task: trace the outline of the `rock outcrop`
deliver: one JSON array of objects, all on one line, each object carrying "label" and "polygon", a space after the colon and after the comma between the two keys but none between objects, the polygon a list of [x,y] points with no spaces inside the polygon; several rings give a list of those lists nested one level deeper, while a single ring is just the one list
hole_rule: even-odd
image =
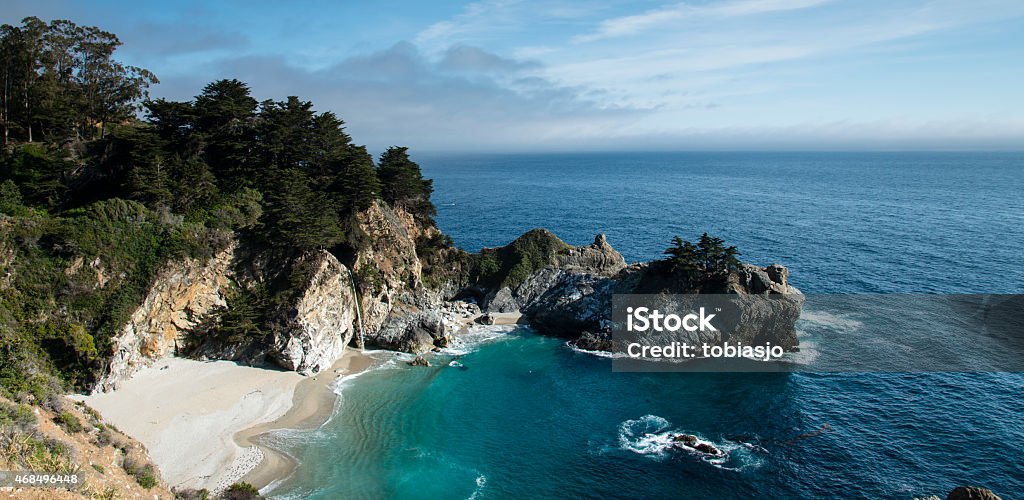
[{"label": "rock outcrop", "polygon": [[226,305],[225,292],[232,276],[232,266],[237,245],[231,245],[204,262],[192,259],[172,263],[160,272],[141,306],[137,308],[118,336],[113,341],[115,351],[104,373],[96,385],[96,389],[103,391],[112,389],[143,367],[147,366],[155,360],[174,354],[185,341],[183,336],[218,308]]},{"label": "rock outcrop", "polygon": [[[370,346],[413,353],[419,353],[446,346],[450,340],[452,318],[446,318],[443,291],[429,289],[423,285],[423,267],[417,251],[417,241],[439,235],[437,228],[431,225],[425,225],[403,210],[378,202],[358,217],[360,231],[366,236],[367,244],[356,254],[354,267],[359,285],[365,344]],[[453,290],[452,284],[444,283],[439,288]]]},{"label": "rock outcrop", "polygon": [[613,276],[626,266],[623,256],[608,243],[605,234],[598,234],[592,244],[584,246],[569,248],[565,253],[558,256],[557,268],[570,272],[579,272],[592,274],[600,276]]},{"label": "rock outcrop", "polygon": [[529,274],[522,282],[512,286],[503,286],[484,295],[484,309],[494,312],[518,312],[527,308],[535,301],[570,275],[586,275],[596,277],[609,277],[614,275],[626,266],[624,258],[608,244],[605,235],[599,233],[592,244],[578,247],[569,246],[545,230],[533,230],[565,247],[562,250],[551,256],[547,265]]},{"label": "rock outcrop", "polygon": [[994,492],[988,489],[974,486],[960,486],[951,491],[947,496],[947,500],[1002,500]]},{"label": "rock outcrop", "polygon": [[[582,349],[612,351],[611,333],[614,327],[612,316],[612,297],[617,294],[693,294],[667,270],[663,260],[621,267],[615,266],[604,267],[601,272],[592,272],[584,267],[550,268],[536,272],[520,285],[517,293],[519,309],[532,327],[542,333],[574,339],[573,343]],[[789,350],[797,346],[795,326],[803,301],[803,295],[788,283],[788,270],[777,263],[763,268],[743,263],[718,289],[704,292],[736,298],[730,301],[738,307],[737,320],[730,330],[730,340],[762,345],[769,342]],[[728,340],[720,334],[713,338],[709,337],[678,339],[693,344],[700,342],[719,343]],[[602,244],[600,236],[592,247]],[[618,268],[613,276],[607,271]],[[776,300],[765,300],[769,296]]]},{"label": "rock outcrop", "polygon": [[353,268],[360,286],[363,325],[367,332],[375,332],[382,327],[400,294],[421,287],[422,267],[416,251],[416,239],[424,231],[410,215],[399,209],[393,209],[382,202],[376,202],[358,216],[358,226],[364,237],[362,248],[355,256]]},{"label": "rock outcrop", "polygon": [[451,342],[451,336],[439,311],[435,309],[421,310],[413,306],[399,304],[389,315],[387,320],[379,330],[371,334],[368,343],[386,349],[419,354],[429,351],[436,347],[445,347]]},{"label": "rock outcrop", "polygon": [[329,367],[339,358],[354,335],[357,305],[349,270],[329,252],[322,250],[305,255],[295,265],[306,267],[308,279],[300,288],[285,325],[274,332],[273,348],[268,355],[283,368],[307,374],[314,373]]}]

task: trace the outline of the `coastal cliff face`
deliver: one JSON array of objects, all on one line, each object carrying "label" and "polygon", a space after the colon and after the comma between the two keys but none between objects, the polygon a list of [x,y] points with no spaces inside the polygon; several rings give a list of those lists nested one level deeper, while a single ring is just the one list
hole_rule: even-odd
[{"label": "coastal cliff face", "polygon": [[[439,235],[437,228],[423,224],[404,211],[379,202],[357,216],[362,242],[352,258],[353,271],[327,250],[311,251],[297,257],[267,249],[243,248],[238,242],[204,262],[192,259],[169,263],[159,274],[143,301],[115,341],[115,351],[95,390],[111,390],[141,368],[167,356],[183,353],[205,359],[229,359],[248,364],[273,363],[285,369],[311,374],[329,367],[351,343],[418,353],[448,344],[452,331],[451,321],[443,317],[443,293],[422,286],[422,263],[417,254],[417,241]],[[280,302],[265,334],[233,341],[211,337],[220,315],[233,306],[229,296],[235,290],[277,287],[276,297]]]},{"label": "coastal cliff face", "polygon": [[[182,353],[205,359],[228,359],[250,364],[259,364],[270,361],[285,369],[308,374],[327,368],[339,357],[356,332],[357,303],[351,273],[335,256],[324,250],[309,252],[285,263],[276,262],[273,255],[249,256],[241,267],[237,260],[241,253],[236,242],[204,264],[194,260],[170,263],[159,275],[141,306],[137,308],[116,340],[116,350],[95,391],[112,390],[139,369],[159,359]],[[217,316],[230,307],[229,291],[273,278],[279,279],[286,271],[302,279],[291,285],[280,311],[280,316],[266,336],[231,342],[210,338],[210,332],[217,323]]]},{"label": "coastal cliff face", "polygon": [[376,202],[365,211],[357,215],[358,225],[364,239],[355,257],[353,267],[359,286],[363,327],[367,333],[376,332],[383,326],[400,294],[408,290],[413,290],[421,286],[422,266],[416,250],[416,238],[425,230],[418,225],[412,216],[399,209],[394,209],[381,202]]},{"label": "coastal cliff face", "polygon": [[[444,291],[427,288],[423,281],[424,259],[418,254],[417,242],[440,237],[442,233],[432,224],[424,223],[399,207],[393,208],[379,201],[358,216],[360,229],[369,241],[356,255],[354,266],[359,288],[364,343],[368,346],[413,353],[422,353],[435,348],[447,346],[454,329],[441,312],[445,309]],[[440,286],[449,290],[458,288],[452,281],[446,281]]]},{"label": "coastal cliff face", "polygon": [[177,350],[185,341],[185,334],[209,316],[216,308],[226,306],[225,290],[232,277],[232,265],[237,245],[232,243],[228,248],[220,252],[204,263],[194,259],[171,263],[158,275],[141,306],[136,309],[128,322],[114,340],[114,352],[107,369],[97,384],[97,389],[102,391],[114,389],[119,383],[155,360],[175,354]]},{"label": "coastal cliff face", "polygon": [[[108,390],[146,364],[191,346],[190,355],[211,359],[230,359],[254,365],[269,361],[285,369],[310,374],[325,369],[349,346],[367,346],[419,354],[450,345],[458,319],[477,312],[521,312],[526,322],[540,333],[565,337],[584,349],[611,350],[611,301],[614,294],[668,294],[691,293],[666,270],[665,261],[629,265],[600,233],[590,245],[570,246],[545,229],[531,230],[507,245],[471,255],[444,244],[431,246],[424,243],[444,239],[438,228],[386,203],[377,202],[356,215],[357,235],[351,254],[341,256],[351,268],[330,251],[318,250],[295,256],[268,250],[241,250],[236,242],[204,263],[192,260],[172,263],[162,272],[116,341],[116,351],[97,389]],[[737,335],[745,342],[766,342],[792,349],[797,343],[793,324],[799,315],[803,295],[788,283],[788,269],[778,264],[762,267],[741,263],[713,293],[785,298],[761,305],[752,300],[745,304],[744,317],[752,321],[772,317],[776,326],[767,331],[739,328]],[[277,305],[265,333],[236,341],[211,338],[206,330],[216,328],[217,316],[232,307],[231,289],[275,288]]]},{"label": "coastal cliff face", "polygon": [[340,356],[354,335],[357,305],[349,270],[327,251],[318,251],[302,257],[297,264],[308,267],[308,280],[300,286],[298,295],[285,326],[274,332],[273,347],[269,354],[272,359],[283,368],[306,374],[315,373],[330,366]]}]

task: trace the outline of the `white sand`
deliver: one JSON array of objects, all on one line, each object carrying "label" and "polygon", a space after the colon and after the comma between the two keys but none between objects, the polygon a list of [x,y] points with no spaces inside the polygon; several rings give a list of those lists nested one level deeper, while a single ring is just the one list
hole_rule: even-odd
[{"label": "white sand", "polygon": [[205,488],[216,492],[239,479],[259,464],[264,455],[257,447],[243,448],[234,441],[235,434],[258,424],[274,421],[285,414],[292,407],[295,388],[304,377],[297,373],[241,366],[227,361],[206,362],[170,357],[139,372],[115,391],[91,396],[77,396],[102,414],[105,420],[144,444],[169,485],[173,487]]}]

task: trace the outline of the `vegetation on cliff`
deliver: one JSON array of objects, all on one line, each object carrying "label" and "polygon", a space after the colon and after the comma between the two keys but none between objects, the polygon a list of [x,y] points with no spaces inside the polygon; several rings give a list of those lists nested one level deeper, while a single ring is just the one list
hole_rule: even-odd
[{"label": "vegetation on cliff", "polygon": [[117,36],[96,27],[79,26],[69,20],[55,20],[47,23],[35,17],[26,17],[20,26],[0,25],[0,130],[3,134],[3,145],[17,139],[29,143],[39,140],[54,142],[75,141],[104,136],[110,125],[131,119],[150,84],[157,83],[156,77],[147,70],[123,64],[113,59],[113,54],[121,44]]},{"label": "vegetation on cliff", "polygon": [[711,236],[704,232],[696,244],[685,240],[678,236],[674,237],[672,245],[664,253],[669,256],[664,262],[668,264],[668,271],[696,288],[723,283],[731,272],[736,271],[740,265],[738,257],[740,253],[735,246],[726,246],[723,239]]},{"label": "vegetation on cliff", "polygon": [[[276,282],[237,283],[228,300],[230,305],[211,327],[226,342],[261,335],[303,270],[286,264],[305,251],[324,248],[345,260],[361,243],[354,216],[380,198],[411,213],[422,225],[433,225],[432,186],[402,146],[387,150],[377,166],[365,147],[353,143],[341,120],[331,112],[316,112],[311,102],[291,96],[282,101],[254,99],[245,83],[232,79],[209,83],[192,101],[147,100],[147,87],[157,79],[149,71],[120,64],[113,56],[120,43],[114,34],[64,21],[45,22],[27,17],[21,25],[0,27],[0,77],[4,81],[2,126],[5,141],[0,163],[0,394],[21,401],[43,401],[57,391],[89,388],[112,353],[111,339],[143,300],[158,271],[171,259],[208,258],[237,238],[272,251],[284,261],[286,270]],[[429,240],[425,252],[451,246],[449,240]]]},{"label": "vegetation on cliff", "polygon": [[485,248],[476,256],[471,269],[471,279],[477,286],[494,289],[517,286],[525,280],[535,271],[554,264],[558,255],[567,251],[571,247],[549,231],[542,229],[534,229],[529,231],[505,246],[496,248]]}]

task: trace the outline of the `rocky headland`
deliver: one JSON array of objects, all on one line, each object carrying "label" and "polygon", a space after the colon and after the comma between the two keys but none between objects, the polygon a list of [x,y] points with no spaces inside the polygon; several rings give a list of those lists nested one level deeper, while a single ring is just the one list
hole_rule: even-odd
[{"label": "rocky headland", "polygon": [[[209,359],[225,359],[253,365],[268,364],[310,375],[329,367],[347,347],[369,347],[421,354],[447,346],[460,328],[475,318],[485,324],[493,313],[521,313],[523,322],[542,334],[564,337],[582,349],[610,350],[612,295],[621,294],[715,293],[742,296],[772,295],[786,298],[778,306],[783,322],[764,339],[791,350],[797,343],[794,326],[803,297],[789,282],[788,269],[778,264],[762,267],[743,263],[709,289],[675,277],[664,261],[628,264],[600,233],[590,245],[572,246],[545,229],[531,230],[505,246],[470,254],[448,245],[431,247],[424,243],[440,239],[441,231],[401,210],[378,202],[357,216],[364,242],[353,255],[336,255],[323,249],[298,255],[284,255],[252,248],[237,240],[204,262],[189,260],[173,262],[160,272],[146,297],[116,339],[116,349],[94,390],[110,390],[142,367],[172,355]],[[213,337],[206,332],[230,307],[230,297],[238,288],[278,287],[279,304],[264,333],[236,338]]]}]

